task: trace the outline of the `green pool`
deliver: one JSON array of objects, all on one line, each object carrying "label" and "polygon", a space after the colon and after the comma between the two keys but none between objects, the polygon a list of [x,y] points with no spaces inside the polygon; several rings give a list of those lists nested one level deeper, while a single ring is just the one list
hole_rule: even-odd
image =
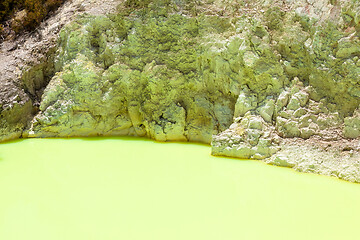
[{"label": "green pool", "polygon": [[0,240],[113,240],[117,239],[132,240],[223,240],[318,239],[356,239],[358,235],[360,208],[360,185],[345,182],[331,178],[308,174],[301,174],[289,169],[270,166],[261,162],[214,157],[210,156],[210,148],[204,145],[173,143],[156,143],[149,140],[126,138],[108,138],[104,139],[30,139],[0,144]]}]

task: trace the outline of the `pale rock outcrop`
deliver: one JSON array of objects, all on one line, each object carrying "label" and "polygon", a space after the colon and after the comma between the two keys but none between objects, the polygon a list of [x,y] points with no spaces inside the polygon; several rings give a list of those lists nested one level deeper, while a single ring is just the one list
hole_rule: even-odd
[{"label": "pale rock outcrop", "polygon": [[[342,149],[320,148],[315,141],[311,142],[301,141],[297,143],[285,143],[281,145],[281,150],[269,158],[265,159],[264,161],[269,164],[285,167],[291,167],[298,171],[303,172],[315,173],[324,175],[337,177],[348,181],[360,183],[360,146],[359,142],[356,144],[351,144],[352,147],[347,147]],[[322,141],[318,139],[317,141]]]},{"label": "pale rock outcrop", "polygon": [[266,101],[265,105],[259,108],[259,112],[260,116],[267,122],[271,124],[274,113],[275,107],[275,101],[272,99],[268,99],[270,100]]},{"label": "pale rock outcrop", "polygon": [[[39,102],[41,101],[42,92],[55,72],[53,56],[56,50],[57,40],[58,34],[62,27],[72,21],[80,14],[89,13],[95,15],[102,15],[114,11],[119,3],[118,0],[74,0],[70,1],[66,1],[55,13],[50,16],[34,31],[30,33],[24,33],[14,39],[0,41],[0,141],[4,141],[14,139],[21,137],[26,129],[30,127],[30,122],[38,111]],[[17,13],[13,21],[14,26],[22,21],[26,16],[27,12],[23,10]]]},{"label": "pale rock outcrop", "polygon": [[279,149],[276,143],[278,143],[278,138],[272,126],[259,116],[248,113],[243,117],[236,118],[234,123],[225,131],[213,137],[212,145],[212,155],[223,155],[232,157],[236,157],[244,159],[262,159],[267,158],[274,154]]},{"label": "pale rock outcrop", "polygon": [[352,117],[346,117],[344,120],[344,128],[343,133],[345,137],[354,139],[359,138],[360,134],[360,109],[358,109],[354,114]]},{"label": "pale rock outcrop", "polygon": [[235,104],[234,116],[243,116],[250,110],[252,110],[256,108],[257,106],[257,98],[255,94],[247,94],[243,91],[241,91]]}]

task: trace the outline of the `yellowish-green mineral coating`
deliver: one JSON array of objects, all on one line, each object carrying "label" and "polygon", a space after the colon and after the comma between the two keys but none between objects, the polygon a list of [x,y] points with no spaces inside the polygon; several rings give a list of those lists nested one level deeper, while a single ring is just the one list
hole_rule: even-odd
[{"label": "yellowish-green mineral coating", "polygon": [[23,110],[12,104],[23,98],[9,96],[0,117],[0,135],[3,140],[20,137],[58,137],[135,136],[146,137],[160,141],[185,141],[211,143],[213,155],[258,159],[277,165],[292,167],[298,170],[329,175],[360,183],[359,153],[360,117],[360,1],[327,1],[288,0],[284,2],[273,0],[233,1],[210,0],[206,1],[182,0],[125,0],[119,6],[117,12],[105,15],[80,14],[60,30],[57,43],[49,52],[47,60],[22,75],[22,86],[31,99]]},{"label": "yellowish-green mineral coating", "polygon": [[323,240],[354,239],[358,234],[358,225],[360,189],[358,185],[340,181],[327,177],[308,174],[296,174],[293,170],[273,167],[256,161],[228,159],[210,156],[210,148],[204,145],[172,143],[156,143],[149,140],[124,138],[91,139],[32,139],[17,141],[0,145],[0,239],[13,240],[25,239],[30,240],[69,240],[90,239],[95,240],[118,239],[196,240],[200,239],[215,240],[223,239],[230,240],[244,239],[249,240],[272,239],[281,240],[290,239],[297,240],[312,239]]},{"label": "yellowish-green mineral coating", "polygon": [[[161,141],[172,140],[210,142],[212,135],[226,130],[235,118],[234,111],[239,94],[247,92],[254,96],[248,111],[267,104],[269,99],[273,101],[296,80],[309,88],[310,99],[318,102],[322,100],[330,111],[339,113],[339,122],[343,123],[344,117],[351,116],[360,103],[359,80],[360,51],[357,3],[329,4],[335,8],[344,7],[331,14],[335,19],[316,19],[289,9],[269,6],[264,3],[260,14],[254,15],[238,12],[245,7],[229,0],[224,15],[206,10],[206,5],[190,1],[142,1],[130,0],[119,6],[119,13],[105,16],[82,16],[61,30],[57,50],[54,57],[54,69],[56,73],[42,95],[39,114],[32,121],[29,136],[40,137],[92,136],[103,135],[128,135],[145,136]],[[302,133],[290,123],[291,127],[279,127],[285,137],[302,137],[307,138],[315,133],[307,129]],[[273,107],[262,111],[266,122],[274,122],[277,117]],[[349,123],[349,130],[355,129],[354,124]]]}]

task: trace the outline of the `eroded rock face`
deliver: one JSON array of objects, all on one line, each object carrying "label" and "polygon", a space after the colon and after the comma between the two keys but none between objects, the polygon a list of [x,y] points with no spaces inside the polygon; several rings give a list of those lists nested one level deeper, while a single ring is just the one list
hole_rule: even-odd
[{"label": "eroded rock face", "polygon": [[[147,136],[160,141],[197,141],[210,143],[212,135],[227,128],[232,120],[236,93],[229,92],[236,82],[230,81],[225,85],[226,76],[220,64],[228,68],[228,63],[220,59],[219,63],[213,63],[211,46],[197,46],[194,41],[203,41],[199,31],[215,31],[211,25],[201,29],[194,19],[178,15],[165,19],[158,17],[148,17],[148,27],[137,19],[133,20],[114,15],[110,17],[82,18],[63,30],[60,35],[60,41],[54,64],[58,71],[44,91],[39,113],[34,119],[27,136],[34,137],[83,136],[106,135],[124,135]],[[159,34],[147,33],[151,31],[159,31]]]},{"label": "eroded rock face", "polygon": [[225,131],[213,137],[212,145],[212,155],[219,155],[242,158],[243,159],[264,159],[270,157],[279,150],[278,144],[279,140],[277,135],[273,126],[265,121],[262,117],[248,113],[243,117],[236,118],[234,123]]},{"label": "eroded rock face", "polygon": [[[33,121],[29,136],[55,136],[126,135],[147,136],[160,141],[183,140],[210,142],[213,134],[223,131],[231,124],[233,117],[242,117],[249,111],[261,116],[269,125],[274,125],[277,132],[281,137],[297,137],[308,138],[332,127],[341,126],[343,117],[352,112],[360,102],[353,90],[332,88],[332,82],[323,82],[330,78],[353,89],[359,88],[352,78],[358,68],[352,63],[348,63],[346,79],[338,80],[337,68],[332,72],[325,71],[327,65],[350,58],[356,53],[333,55],[334,50],[322,47],[330,41],[347,42],[344,47],[340,44],[337,51],[342,51],[351,45],[351,49],[356,48],[356,41],[347,37],[347,33],[339,32],[334,25],[324,29],[317,19],[312,20],[302,13],[287,12],[278,7],[267,9],[263,16],[255,18],[244,15],[236,18],[212,15],[197,17],[180,15],[176,11],[167,16],[159,11],[155,2],[146,9],[147,13],[132,11],[133,17],[114,15],[107,17],[83,17],[65,28],[60,34],[59,47],[55,55],[54,64],[57,74],[44,92],[39,113]],[[317,103],[322,97],[324,112],[317,112]],[[332,107],[333,114],[330,122],[327,109]],[[328,51],[330,57],[324,58],[323,51]],[[336,32],[336,37],[323,35]],[[324,10],[321,4],[312,7]],[[316,60],[320,53],[323,57],[321,61]],[[323,87],[334,90],[324,92]],[[339,98],[339,90],[345,97]],[[336,103],[329,107],[329,101]],[[170,7],[166,11],[175,11]],[[304,89],[304,85],[312,85]]]},{"label": "eroded rock face", "polygon": [[3,83],[0,83],[0,141],[4,141],[19,138],[22,134],[23,130],[27,127],[29,122],[32,118],[33,108],[32,102],[31,100],[22,89],[16,86],[11,81]]},{"label": "eroded rock face", "polygon": [[[54,61],[54,53],[57,48],[57,36],[61,28],[66,24],[72,21],[74,17],[82,13],[90,13],[96,15],[108,13],[114,11],[119,2],[118,0],[75,0],[71,1],[66,1],[63,6],[47,19],[34,31],[30,33],[25,33],[19,36],[15,39],[5,40],[0,43],[0,130],[0,141],[15,139],[21,137],[24,131],[30,127],[30,122],[38,111],[38,107],[41,100],[42,92],[55,72]],[[17,17],[24,17],[25,12],[21,11]]]},{"label": "eroded rock face", "polygon": [[[307,141],[301,140],[297,142],[288,142],[281,144],[281,150],[269,158],[264,160],[266,163],[278,166],[287,167],[291,167],[298,171],[303,172],[315,173],[324,175],[337,177],[348,181],[360,183],[360,145],[358,141],[350,141],[342,140],[336,143],[322,142],[322,139],[314,139],[313,141],[305,140]],[[333,144],[336,146],[330,147],[328,144]]]},{"label": "eroded rock face", "polygon": [[354,113],[354,115],[350,117],[346,117],[344,121],[344,128],[343,133],[345,137],[355,139],[360,137],[360,109],[357,109]]},{"label": "eroded rock face", "polygon": [[[264,159],[269,163],[298,169],[326,174],[330,171],[317,167],[330,156],[323,151],[311,151],[321,157],[311,164],[302,157],[296,163],[284,155],[296,157],[299,153],[295,147],[287,147],[290,142],[304,141],[311,145],[323,141],[326,146],[338,142],[347,146],[334,151],[331,169],[339,168],[335,163],[345,159],[349,163],[358,156],[359,129],[360,79],[360,41],[359,2],[339,1],[287,1],[257,0],[249,2],[227,2],[217,1],[195,3],[178,1],[149,1],[139,7],[134,1],[127,1],[119,7],[120,13],[103,16],[83,15],[61,30],[57,44],[48,44],[51,54],[40,53],[48,60],[29,69],[23,68],[15,71],[27,71],[13,83],[23,95],[4,97],[10,106],[2,119],[4,135],[10,132],[10,136],[37,137],[99,136],[123,135],[146,136],[161,141],[192,141],[212,143],[212,154],[243,158]],[[92,4],[88,1],[74,5],[74,11],[92,12],[86,9]],[[346,172],[338,169],[336,176],[345,178]],[[97,0],[94,9],[102,6]],[[354,164],[354,176],[359,172]],[[358,181],[356,177],[351,177],[350,181]],[[36,112],[36,116],[30,121],[31,115]]]}]

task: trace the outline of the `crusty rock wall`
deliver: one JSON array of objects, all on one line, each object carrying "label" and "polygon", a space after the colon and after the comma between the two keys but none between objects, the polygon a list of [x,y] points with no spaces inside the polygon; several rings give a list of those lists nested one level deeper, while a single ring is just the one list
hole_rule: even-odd
[{"label": "crusty rock wall", "polygon": [[[217,53],[211,50],[213,43],[208,44],[202,39],[202,35],[223,30],[214,24],[206,23],[207,16],[200,20],[176,14],[164,18],[159,12],[155,17],[147,15],[145,19],[125,17],[117,15],[95,17],[82,17],[61,31],[59,41],[59,46],[55,59],[56,74],[44,91],[40,105],[40,111],[34,119],[28,136],[42,137],[110,135],[124,135],[147,136],[160,141],[174,140],[195,141],[210,143],[213,134],[226,129],[232,121],[234,105],[238,92],[238,82],[233,81],[222,72],[222,68],[228,68],[226,61],[213,59]],[[199,21],[203,22],[206,26],[200,26]],[[225,19],[225,25],[230,20]],[[202,46],[199,41],[204,41]]]},{"label": "crusty rock wall", "polygon": [[[40,102],[21,116],[31,116],[18,128],[23,137],[115,136],[120,135],[145,136],[161,141],[191,141],[211,143],[213,154],[244,158],[262,159],[271,164],[296,168],[297,170],[332,175],[351,181],[359,182],[360,122],[360,3],[356,1],[288,1],[282,2],[269,0],[245,1],[144,1],[128,0],[118,6],[117,13],[97,16],[84,14],[61,30],[57,42],[46,64],[39,69],[49,69],[46,89],[37,87],[37,74],[24,74],[21,79],[22,87],[30,100],[36,93]],[[302,152],[312,153],[312,158]]]},{"label": "crusty rock wall", "polygon": [[[43,90],[46,86],[55,72],[54,65],[54,55],[57,48],[57,40],[59,32],[64,25],[72,21],[80,14],[105,15],[103,14],[115,11],[116,7],[120,2],[117,0],[67,0],[54,14],[40,24],[38,28],[31,32],[26,32],[14,38],[13,34],[8,35],[9,39],[4,40],[1,35],[0,47],[0,141],[5,141],[22,137],[24,130],[29,128],[31,121],[38,110]],[[4,27],[4,31],[8,28]]]}]

